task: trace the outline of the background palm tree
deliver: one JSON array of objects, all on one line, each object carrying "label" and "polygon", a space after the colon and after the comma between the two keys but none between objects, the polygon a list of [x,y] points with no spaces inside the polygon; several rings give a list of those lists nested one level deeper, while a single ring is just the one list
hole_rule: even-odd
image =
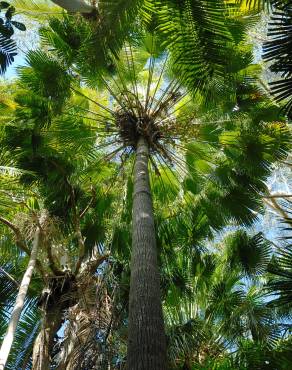
[{"label": "background palm tree", "polygon": [[[39,272],[43,280],[43,292],[38,303],[42,309],[43,317],[40,335],[35,345],[35,353],[40,345],[43,352],[41,357],[43,361],[40,366],[46,368],[52,350],[54,338],[64,319],[64,310],[78,302],[78,297],[82,298],[82,290],[83,286],[76,289],[88,275],[92,278],[98,266],[108,257],[105,244],[110,235],[105,227],[108,221],[107,215],[111,213],[111,203],[114,199],[109,182],[115,171],[114,166],[108,166],[104,169],[104,164],[92,146],[95,141],[89,126],[80,125],[81,121],[77,117],[75,134],[72,129],[73,120],[69,117],[69,132],[65,123],[68,117],[64,116],[62,129],[60,125],[60,116],[54,116],[53,112],[44,100],[32,95],[28,97],[24,91],[17,96],[16,110],[12,110],[6,118],[8,123],[4,126],[2,141],[3,147],[18,153],[14,163],[24,170],[20,172],[20,180],[24,188],[25,198],[21,201],[27,206],[29,199],[38,207],[46,207],[49,212],[51,221],[51,232],[46,233],[43,247],[39,254],[39,262],[42,268]],[[32,353],[22,354],[29,359]],[[47,333],[48,338],[42,338],[42,333]],[[72,162],[72,154],[76,161],[74,166]],[[98,209],[98,211],[92,215],[92,209]],[[85,149],[87,153],[86,157],[81,152]],[[89,140],[85,146],[79,144]],[[100,173],[95,172],[97,168],[101,169]],[[32,171],[24,171],[29,167]],[[45,120],[40,123],[40,117]],[[34,337],[39,332],[35,331]],[[77,140],[73,140],[74,134]]]}]

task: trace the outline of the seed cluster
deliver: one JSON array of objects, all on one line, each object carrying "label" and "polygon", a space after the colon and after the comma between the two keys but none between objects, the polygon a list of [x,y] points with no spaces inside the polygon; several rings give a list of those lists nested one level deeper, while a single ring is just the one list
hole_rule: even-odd
[{"label": "seed cluster", "polygon": [[159,140],[161,137],[161,132],[159,128],[151,117],[146,115],[140,117],[132,113],[126,113],[123,111],[117,113],[116,118],[116,125],[119,130],[119,134],[125,146],[133,147],[135,150],[139,137],[142,136],[147,140],[151,149],[154,150],[159,146]]}]

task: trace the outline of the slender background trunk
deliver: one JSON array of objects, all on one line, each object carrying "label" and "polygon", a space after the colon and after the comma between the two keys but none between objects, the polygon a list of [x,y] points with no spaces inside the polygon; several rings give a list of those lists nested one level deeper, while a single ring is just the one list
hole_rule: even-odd
[{"label": "slender background trunk", "polygon": [[127,366],[127,370],[163,370],[167,368],[166,361],[166,343],[161,303],[160,288],[160,280],[158,267],[154,219],[152,201],[148,170],[149,150],[148,144],[144,138],[140,137],[137,146],[136,161],[134,171],[133,217],[132,247],[131,266],[131,275],[129,305],[129,322],[128,343]]},{"label": "slender background trunk", "polygon": [[46,312],[45,312],[41,329],[38,335],[34,344],[33,351],[33,363],[32,370],[46,370],[50,369],[51,356],[52,354],[54,343],[54,338],[59,328],[61,327],[63,319],[62,304],[57,304]]},{"label": "slender background trunk", "polygon": [[23,309],[25,300],[36,262],[37,253],[39,245],[40,233],[40,228],[38,227],[35,234],[33,245],[27,269],[23,277],[18,293],[8,326],[8,328],[3,341],[0,352],[0,370],[3,370],[5,366],[10,352],[14,337],[18,322],[19,322],[20,316]]},{"label": "slender background trunk", "polygon": [[69,12],[76,13],[74,12],[86,13],[90,13],[95,9],[90,5],[88,5],[85,1],[81,0],[52,0],[52,2],[58,5]]}]

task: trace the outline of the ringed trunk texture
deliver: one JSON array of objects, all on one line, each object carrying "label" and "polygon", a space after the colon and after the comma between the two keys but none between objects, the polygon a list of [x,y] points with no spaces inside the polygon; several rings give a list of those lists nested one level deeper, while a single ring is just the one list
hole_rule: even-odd
[{"label": "ringed trunk texture", "polygon": [[149,147],[147,141],[141,136],[138,141],[134,174],[133,210],[132,221],[133,226],[132,235],[131,276],[130,286],[129,307],[129,326],[128,339],[127,370],[167,370],[166,357],[166,342],[161,302],[160,285],[160,280],[157,257],[157,253],[153,209],[148,169],[149,153]]},{"label": "ringed trunk texture", "polygon": [[39,227],[38,227],[35,234],[33,245],[27,269],[23,277],[18,293],[8,326],[8,328],[3,341],[0,352],[0,370],[3,370],[6,364],[12,345],[18,322],[19,322],[20,316],[23,309],[25,300],[30,282],[32,277],[36,262],[38,248],[39,246],[40,235],[41,231]]},{"label": "ringed trunk texture", "polygon": [[33,351],[33,361],[32,370],[46,370],[50,369],[51,357],[52,352],[54,344],[54,338],[57,332],[61,326],[63,321],[62,314],[62,308],[57,305],[50,309],[45,313],[41,329],[38,335],[34,344]]},{"label": "ringed trunk texture", "polygon": [[58,5],[67,11],[71,13],[78,13],[76,12],[83,13],[91,13],[94,11],[94,7],[86,3],[85,1],[81,0],[52,0],[52,2]]}]

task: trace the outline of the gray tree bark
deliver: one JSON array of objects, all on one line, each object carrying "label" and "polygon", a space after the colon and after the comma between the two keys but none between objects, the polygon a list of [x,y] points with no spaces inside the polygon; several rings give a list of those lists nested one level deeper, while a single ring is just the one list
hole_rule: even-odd
[{"label": "gray tree bark", "polygon": [[147,141],[141,136],[137,145],[136,161],[134,171],[133,217],[132,222],[133,226],[132,237],[131,273],[129,306],[129,321],[128,342],[127,365],[127,370],[163,370],[167,369],[166,356],[166,340],[165,336],[161,301],[160,286],[160,279],[158,265],[153,209],[148,169],[149,153],[149,147]]},{"label": "gray tree bark", "polygon": [[21,313],[23,309],[25,300],[30,282],[32,277],[36,262],[38,248],[39,246],[40,233],[41,231],[39,227],[38,227],[35,234],[33,245],[27,269],[23,277],[18,293],[8,326],[8,328],[3,341],[0,352],[0,370],[4,369],[11,349],[14,337]]},{"label": "gray tree bark", "polygon": [[58,5],[67,11],[73,13],[78,13],[76,12],[83,13],[89,13],[93,12],[94,8],[94,7],[88,4],[83,0],[52,0],[52,2]]}]

